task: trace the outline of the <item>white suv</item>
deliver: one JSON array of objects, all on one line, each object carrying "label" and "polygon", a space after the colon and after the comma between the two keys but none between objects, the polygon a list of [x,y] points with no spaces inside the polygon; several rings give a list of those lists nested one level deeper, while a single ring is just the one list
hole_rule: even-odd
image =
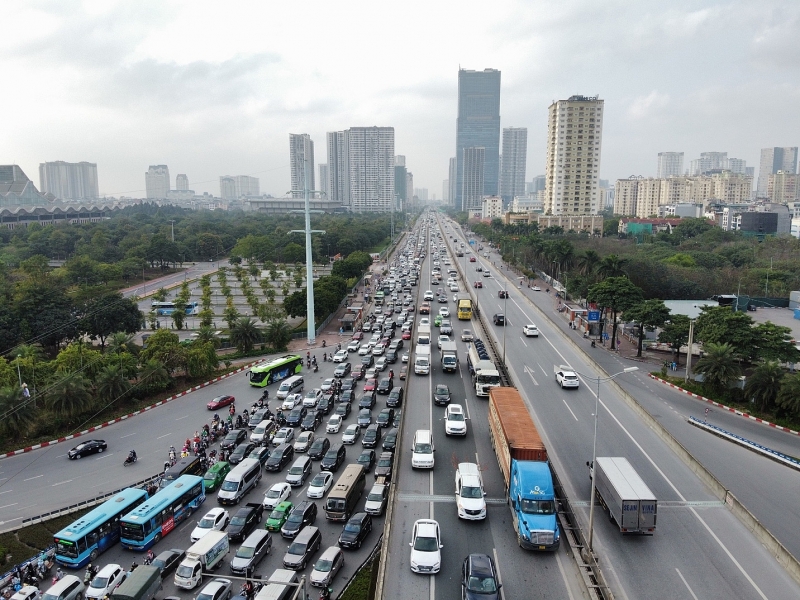
[{"label": "white suv", "polygon": [[486,508],[485,495],[478,465],[473,463],[459,463],[455,478],[455,494],[458,513],[459,518],[470,520],[482,520],[486,518]]},{"label": "white suv", "polygon": [[412,457],[411,464],[412,468],[417,468],[434,469],[434,452],[435,450],[432,438],[432,434],[430,430],[420,429],[415,432],[412,448]]}]

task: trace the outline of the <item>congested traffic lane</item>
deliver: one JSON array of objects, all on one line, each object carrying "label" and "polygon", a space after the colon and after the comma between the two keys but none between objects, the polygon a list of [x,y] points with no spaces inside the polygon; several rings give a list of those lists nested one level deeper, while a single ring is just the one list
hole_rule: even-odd
[{"label": "congested traffic lane", "polygon": [[[608,385],[603,385],[598,425],[597,456],[626,456],[659,499],[660,512],[656,534],[648,538],[623,537],[608,519],[595,519],[595,546],[612,588],[631,597],[645,597],[655,589],[675,589],[675,597],[718,597],[747,598],[762,594],[771,598],[789,598],[798,594],[798,586],[730,512],[634,413]],[[510,323],[506,328],[487,325],[500,350],[505,328],[507,366],[528,404],[548,447],[548,453],[584,526],[588,523],[588,504],[590,482],[585,464],[592,454],[596,385],[586,385],[599,374],[580,352],[564,338],[566,334],[530,307],[504,277],[492,275],[480,291],[484,319],[497,310],[505,310]],[[553,364],[569,364],[581,373],[585,383],[577,390],[561,390],[553,380]],[[521,336],[521,326],[527,322],[535,322],[541,330],[539,338],[527,339]],[[499,289],[508,289],[511,297],[504,302],[497,297]],[[478,265],[490,266],[492,255],[488,260],[479,255]]]}]

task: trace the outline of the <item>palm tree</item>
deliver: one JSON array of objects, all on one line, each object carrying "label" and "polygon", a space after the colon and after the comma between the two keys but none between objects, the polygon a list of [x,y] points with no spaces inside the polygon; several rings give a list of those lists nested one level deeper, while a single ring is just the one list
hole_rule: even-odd
[{"label": "palm tree", "polygon": [[199,343],[210,342],[214,348],[219,348],[221,341],[217,336],[213,327],[207,326],[203,326],[198,329],[197,334],[195,341]]},{"label": "palm tree", "polygon": [[580,273],[587,276],[593,274],[601,261],[601,256],[595,251],[590,249],[585,251],[578,256],[576,262]]},{"label": "palm tree", "polygon": [[800,374],[785,375],[782,381],[782,384],[776,400],[777,405],[782,409],[788,412],[795,417],[800,415]]},{"label": "palm tree", "polygon": [[292,337],[290,331],[288,324],[285,320],[274,320],[269,323],[265,332],[265,341],[272,349],[284,349]]},{"label": "palm tree", "polygon": [[150,359],[139,369],[138,380],[140,384],[149,390],[163,390],[168,386],[170,379],[169,373],[162,363],[155,359]]},{"label": "palm tree", "polygon": [[66,418],[73,417],[90,409],[94,401],[89,380],[79,373],[70,373],[50,387],[46,393],[46,404],[56,415]]},{"label": "palm tree", "polygon": [[261,333],[257,326],[255,321],[250,317],[243,317],[238,319],[230,331],[230,339],[241,353],[246,353],[252,350],[254,346],[261,338]]},{"label": "palm tree", "polygon": [[624,272],[624,268],[628,261],[614,254],[612,254],[603,258],[597,266],[596,271],[602,278],[617,277],[624,277],[628,275]]},{"label": "palm tree", "polygon": [[26,399],[23,395],[22,390],[17,386],[6,387],[0,388],[0,429],[7,438],[14,439],[18,438],[24,435],[33,418],[34,408],[32,399]]},{"label": "palm tree", "polygon": [[123,332],[116,332],[109,337],[107,347],[108,352],[119,355],[121,353],[130,351],[130,346],[133,342],[134,336]]},{"label": "palm tree", "polygon": [[745,395],[755,401],[761,411],[766,411],[773,407],[781,387],[785,371],[778,361],[767,361],[759,364],[748,378],[744,388]]},{"label": "palm tree", "polygon": [[120,366],[111,364],[105,367],[98,375],[96,379],[96,387],[99,397],[108,401],[113,401],[121,397],[127,393],[131,386],[123,370]]},{"label": "palm tree", "polygon": [[736,357],[734,346],[726,343],[709,343],[704,346],[704,355],[698,361],[695,367],[695,372],[703,374],[707,384],[713,389],[720,391],[726,389],[729,382],[741,376],[741,369]]}]

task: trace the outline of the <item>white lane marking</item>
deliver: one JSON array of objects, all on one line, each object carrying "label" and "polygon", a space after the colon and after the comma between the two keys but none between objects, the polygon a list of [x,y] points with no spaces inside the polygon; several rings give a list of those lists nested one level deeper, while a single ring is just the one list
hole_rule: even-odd
[{"label": "white lane marking", "polygon": [[9,507],[17,505],[19,503],[11,503],[13,504],[9,504],[1,506],[0,505],[0,509]]},{"label": "white lane marking", "polygon": [[526,347],[527,347],[527,343],[525,342],[524,338],[521,337],[520,339],[525,346]]},{"label": "white lane marking", "polygon": [[95,458],[95,460],[101,460],[109,457],[113,455],[115,453],[103,453],[103,455]]},{"label": "white lane marking", "polygon": [[541,364],[537,362],[537,364],[542,371],[545,376],[549,375],[548,374],[547,372]]},{"label": "white lane marking", "polygon": [[468,397],[465,397],[464,402],[464,406],[467,420],[471,420],[468,403]]},{"label": "white lane marking", "polygon": [[176,421],[186,419],[184,418],[188,418],[189,415],[184,415],[186,416],[180,417],[175,419]]},{"label": "white lane marking", "polygon": [[572,415],[575,420],[578,421],[577,417],[569,406],[565,399],[562,398],[562,400],[569,411]]},{"label": "white lane marking", "polygon": [[524,366],[524,372],[526,372],[531,378],[534,384],[535,385],[539,385],[533,374],[533,370],[529,368],[526,366]]},{"label": "white lane marking", "polygon": [[693,591],[679,569],[677,567],[675,570],[691,595],[694,599],[695,600],[699,600],[698,597]]},{"label": "white lane marking", "polygon": [[[502,580],[499,561],[497,553],[496,548],[492,548],[494,558],[495,566],[497,574],[498,583],[502,584]],[[505,600],[505,596],[502,586],[499,591],[501,599]]]},{"label": "white lane marking", "polygon": [[136,435],[136,432],[119,437],[122,439]]},{"label": "white lane marking", "polygon": [[8,493],[10,493],[14,490],[9,490],[1,492],[0,491],[0,495]]},{"label": "white lane marking", "polygon": [[171,435],[173,434],[169,433],[158,437],[157,439],[162,439]]},{"label": "white lane marking", "polygon": [[574,596],[571,589],[569,584],[569,580],[565,571],[563,563],[561,559],[560,553],[556,552],[556,559],[565,589],[567,590],[570,600],[574,600]]},{"label": "white lane marking", "polygon": [[68,483],[72,482],[74,480],[68,480],[66,481],[60,482],[52,485],[51,487],[54,487],[62,485]]},{"label": "white lane marking", "polygon": [[25,482],[33,480],[38,478],[43,477],[43,474],[42,474],[26,479],[24,479]]}]

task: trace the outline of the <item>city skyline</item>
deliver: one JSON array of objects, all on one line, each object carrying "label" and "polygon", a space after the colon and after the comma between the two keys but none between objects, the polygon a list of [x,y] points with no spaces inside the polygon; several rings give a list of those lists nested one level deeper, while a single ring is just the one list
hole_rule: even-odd
[{"label": "city skyline", "polygon": [[[378,11],[366,11],[358,2],[343,8],[312,0],[305,45],[298,49],[289,30],[261,36],[264,22],[292,22],[289,7],[246,1],[221,13],[208,1],[186,4],[166,1],[154,5],[108,2],[101,5],[48,3],[6,3],[0,10],[4,22],[19,24],[7,31],[2,43],[5,71],[18,90],[46,86],[46,95],[8,94],[3,164],[18,164],[28,173],[36,173],[39,164],[52,159],[97,163],[101,195],[145,197],[141,174],[149,165],[166,164],[188,177],[197,193],[217,191],[219,173],[244,173],[261,179],[263,192],[282,196],[291,175],[285,136],[299,130],[317,141],[352,124],[390,124],[396,129],[396,150],[410,157],[417,187],[439,190],[454,152],[458,69],[496,68],[504,74],[500,108],[503,124],[528,128],[527,173],[545,171],[547,108],[553,100],[577,94],[598,94],[607,101],[602,178],[612,180],[633,174],[656,176],[655,157],[664,150],[684,151],[686,165],[707,150],[724,151],[758,170],[761,148],[797,146],[800,128],[797,39],[800,28],[800,4],[786,0],[766,0],[758,4],[729,0],[705,7],[686,0],[663,5],[636,2],[622,10],[612,4],[509,1],[462,11],[424,11],[427,5],[413,1],[388,28]],[[325,32],[338,25],[361,32],[340,41],[342,56],[369,45],[403,46],[410,28],[436,43],[430,49],[407,49],[389,70],[378,53],[366,56],[358,69],[343,69],[340,61],[319,59],[326,55]],[[475,33],[467,40],[458,33],[468,26]],[[687,66],[702,55],[703,69]]]}]

